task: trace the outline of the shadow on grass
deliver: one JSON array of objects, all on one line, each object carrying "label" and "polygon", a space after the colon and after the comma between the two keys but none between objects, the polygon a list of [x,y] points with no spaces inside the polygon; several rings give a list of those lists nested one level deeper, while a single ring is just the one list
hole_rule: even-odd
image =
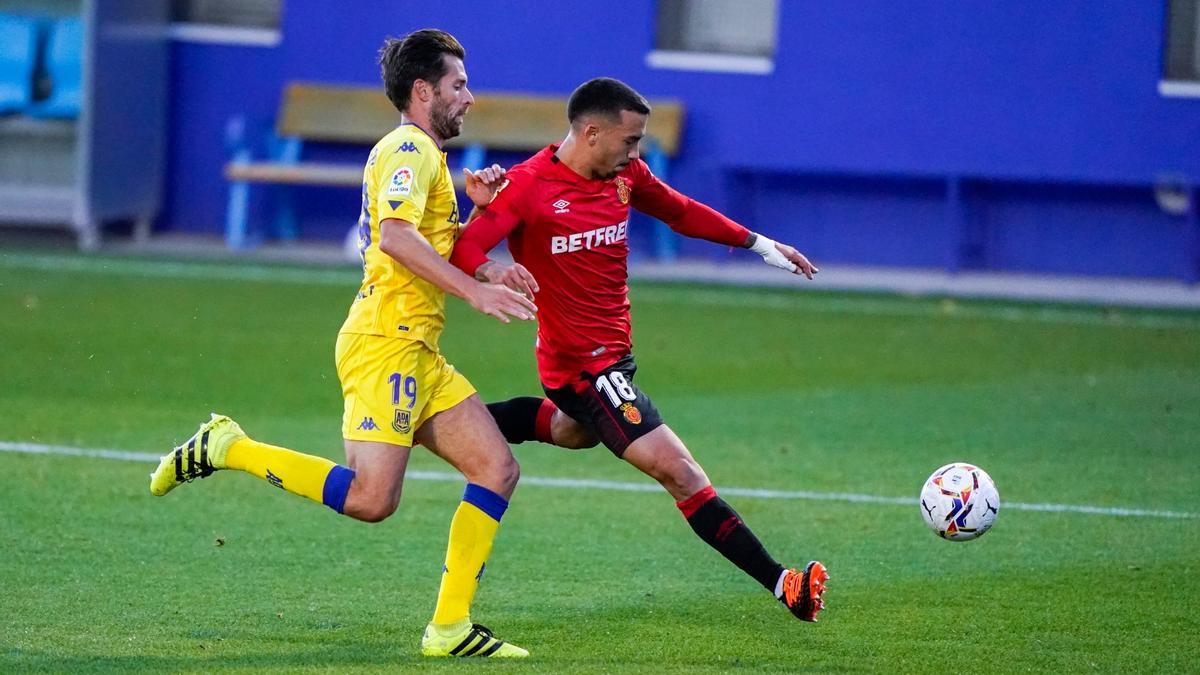
[{"label": "shadow on grass", "polygon": [[293,671],[310,669],[337,672],[352,670],[427,670],[430,665],[414,648],[402,649],[396,646],[380,647],[357,644],[314,644],[302,650],[273,651],[260,653],[220,654],[212,650],[203,650],[193,643],[181,647],[181,651],[191,652],[173,656],[131,655],[116,656],[94,655],[66,655],[22,650],[9,650],[0,657],[0,671],[7,672],[210,672],[226,670],[262,670],[268,672]]},{"label": "shadow on grass", "polygon": [[[534,653],[530,661],[504,662],[528,670],[559,673],[641,671],[663,673],[700,673],[751,670],[758,672],[803,672],[830,668],[831,663],[811,658],[820,653],[803,644],[819,636],[811,634],[813,626],[797,622],[757,591],[731,601],[698,601],[692,597],[684,606],[640,594],[626,602],[589,607],[582,603],[554,612],[555,616],[523,606],[496,614],[505,626],[504,633]],[[259,635],[239,630],[230,632],[205,630],[187,633],[177,643],[178,654],[67,654],[61,649],[30,650],[0,647],[0,672],[212,672],[254,670],[270,672],[320,671],[325,672],[426,672],[467,667],[455,659],[429,659],[421,656],[413,634],[390,639],[376,634],[311,635]],[[732,624],[741,625],[743,632],[732,631]],[[156,640],[155,651],[162,651],[163,643]]]}]

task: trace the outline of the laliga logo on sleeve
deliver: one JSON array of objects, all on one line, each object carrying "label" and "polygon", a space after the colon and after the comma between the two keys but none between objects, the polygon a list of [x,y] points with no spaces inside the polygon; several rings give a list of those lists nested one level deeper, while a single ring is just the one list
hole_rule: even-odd
[{"label": "laliga logo on sleeve", "polygon": [[395,195],[409,196],[411,192],[413,181],[413,170],[409,167],[399,167],[392,176],[386,194],[390,196]]}]

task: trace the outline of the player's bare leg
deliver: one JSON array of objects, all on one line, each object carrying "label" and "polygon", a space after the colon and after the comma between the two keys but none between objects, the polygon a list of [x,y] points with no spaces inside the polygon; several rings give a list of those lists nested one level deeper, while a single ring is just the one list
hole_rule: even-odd
[{"label": "player's bare leg", "polygon": [[555,409],[551,419],[551,440],[554,445],[568,449],[583,449],[595,447],[600,441],[598,437],[581,424],[562,411]]},{"label": "player's bare leg", "polygon": [[477,395],[473,395],[461,403],[432,417],[416,431],[415,439],[461,472],[469,482],[481,485],[506,498],[511,497],[519,478],[519,465],[487,410]]},{"label": "player's bare leg", "polygon": [[624,459],[659,482],[671,495],[698,536],[773,593],[797,617],[806,621],[816,621],[817,614],[823,607],[822,595],[828,575],[821,563],[813,561],[802,571],[784,568],[774,560],[734,510],[717,495],[705,473],[676,434],[664,424],[634,441],[623,453]]},{"label": "player's bare leg", "polygon": [[505,439],[510,445],[534,440],[568,449],[579,449],[595,447],[599,442],[597,436],[559,409],[547,398],[524,396],[486,404],[487,410],[494,419]]},{"label": "player's bare leg", "polygon": [[433,619],[427,627],[422,640],[422,653],[429,656],[528,657],[526,650],[498,639],[485,627],[470,622],[469,609],[485,567],[500,520],[519,478],[519,466],[490,414],[475,394],[460,403],[433,416],[416,431],[415,440],[457,468],[468,480],[467,489],[452,522],[441,586]]},{"label": "player's bare leg", "polygon": [[688,498],[711,484],[703,470],[694,459],[682,441],[667,425],[663,424],[631,444],[625,451],[622,458],[660,483],[677,502]]},{"label": "player's bare leg", "polygon": [[409,447],[379,442],[358,441],[346,439],[344,443],[348,467],[355,472],[345,503],[343,512],[347,515],[366,522],[379,522],[394,513],[400,501],[404,476],[411,451]]}]

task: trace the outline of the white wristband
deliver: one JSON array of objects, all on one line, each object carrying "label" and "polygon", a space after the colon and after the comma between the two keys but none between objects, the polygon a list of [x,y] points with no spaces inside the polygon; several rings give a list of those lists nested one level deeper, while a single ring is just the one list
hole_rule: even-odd
[{"label": "white wristband", "polygon": [[775,241],[760,234],[756,234],[756,238],[750,250],[762,256],[765,262],[770,265],[783,269],[789,272],[796,272],[797,266],[786,258],[778,249]]}]

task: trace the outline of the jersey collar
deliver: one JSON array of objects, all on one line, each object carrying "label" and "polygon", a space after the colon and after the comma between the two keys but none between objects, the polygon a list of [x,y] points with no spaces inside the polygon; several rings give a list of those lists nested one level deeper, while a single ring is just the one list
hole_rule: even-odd
[{"label": "jersey collar", "polygon": [[399,126],[412,126],[419,130],[430,138],[430,139],[440,151],[443,151],[443,147],[431,133],[422,127],[420,125],[410,121],[411,122],[404,122]]},{"label": "jersey collar", "polygon": [[550,177],[573,184],[597,189],[609,181],[587,178],[577,173],[555,156],[559,146],[551,144],[542,151],[546,162],[550,167]]}]

